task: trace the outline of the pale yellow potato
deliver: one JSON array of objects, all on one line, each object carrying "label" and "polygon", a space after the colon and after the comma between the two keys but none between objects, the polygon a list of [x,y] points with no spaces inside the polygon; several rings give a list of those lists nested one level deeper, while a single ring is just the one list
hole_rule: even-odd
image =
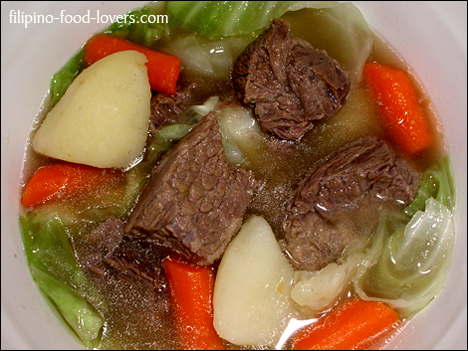
[{"label": "pale yellow potato", "polygon": [[146,66],[147,59],[144,55],[135,51],[124,51],[109,56],[98,61],[78,75],[61,99],[48,114],[32,140],[32,146],[36,152],[58,159],[103,168],[119,168],[126,167],[141,154],[146,141],[149,122],[151,93]]},{"label": "pale yellow potato", "polygon": [[294,313],[294,307],[290,295],[294,271],[281,250],[270,226],[266,220],[257,216],[253,216],[245,222],[238,234],[229,245],[223,256],[216,276],[213,299],[214,319],[214,326],[219,336],[237,345],[248,345],[257,346],[264,345],[275,346],[285,329],[290,318]]}]

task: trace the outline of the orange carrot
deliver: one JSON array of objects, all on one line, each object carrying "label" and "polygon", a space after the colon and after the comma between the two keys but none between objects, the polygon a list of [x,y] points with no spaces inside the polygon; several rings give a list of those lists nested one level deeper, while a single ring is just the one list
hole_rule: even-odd
[{"label": "orange carrot", "polygon": [[313,324],[298,332],[293,339],[293,349],[298,350],[356,350],[368,348],[396,327],[399,320],[399,318],[395,311],[386,305],[380,302],[352,299],[339,306]]},{"label": "orange carrot", "polygon": [[212,300],[214,285],[214,273],[212,269],[208,267],[195,267],[169,259],[164,259],[163,264],[175,311],[176,321],[181,339],[182,345],[184,349],[197,349],[201,350],[216,349],[225,349],[222,339],[218,335],[213,325],[213,313]]},{"label": "orange carrot", "polygon": [[38,168],[26,186],[22,198],[22,204],[26,207],[31,207],[48,201],[72,196],[84,192],[88,191],[100,184],[106,184],[113,180],[117,180],[121,174],[109,170],[105,170],[85,165],[64,162],[53,164]]},{"label": "orange carrot", "polygon": [[159,92],[163,92],[169,95],[176,94],[176,86],[180,71],[180,61],[177,57],[155,51],[120,38],[107,35],[97,35],[89,40],[85,47],[84,61],[88,66],[99,60],[109,55],[123,51],[134,50],[144,54],[148,61],[146,64],[148,72],[148,76],[151,89]]},{"label": "orange carrot", "polygon": [[411,156],[429,147],[432,142],[432,137],[429,130],[429,125],[423,110],[418,101],[418,97],[409,76],[404,72],[400,70],[386,67],[376,63],[370,63],[365,65],[363,72],[366,81],[371,93],[380,109],[384,123],[390,132],[397,146],[405,153]]}]

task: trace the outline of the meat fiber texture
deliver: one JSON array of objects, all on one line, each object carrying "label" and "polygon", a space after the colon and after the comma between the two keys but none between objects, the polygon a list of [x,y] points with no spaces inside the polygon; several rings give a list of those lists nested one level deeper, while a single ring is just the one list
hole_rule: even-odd
[{"label": "meat fiber texture", "polygon": [[[295,192],[295,196],[287,207],[288,214],[284,225],[286,248],[297,268],[312,271],[318,270],[340,258],[344,249],[355,240],[371,235],[371,224],[374,219],[378,219],[379,206],[385,203],[390,203],[396,206],[406,206],[414,199],[416,190],[420,183],[420,175],[404,160],[395,154],[384,141],[371,137],[364,137],[349,143],[330,155],[322,165],[312,170]],[[365,213],[367,218],[364,225],[356,225],[355,218]],[[356,227],[352,228],[353,223]]]},{"label": "meat fiber texture", "polygon": [[226,162],[222,139],[214,113],[210,113],[202,119],[194,129],[168,152],[154,169],[150,180],[128,220],[125,230],[128,235],[147,239],[194,259],[200,264],[209,265],[221,257],[227,245],[242,225],[244,212],[253,194],[256,182],[251,173],[239,168],[235,168]]},{"label": "meat fiber texture", "polygon": [[333,116],[343,105],[350,90],[350,80],[346,71],[323,51],[317,50],[304,40],[292,36],[289,32],[289,23],[275,18],[269,27],[254,42],[250,44],[237,60],[234,66],[232,74],[233,85],[240,100],[253,107],[255,113],[265,131],[274,133],[280,138],[293,140],[301,138],[313,125],[314,121]]}]

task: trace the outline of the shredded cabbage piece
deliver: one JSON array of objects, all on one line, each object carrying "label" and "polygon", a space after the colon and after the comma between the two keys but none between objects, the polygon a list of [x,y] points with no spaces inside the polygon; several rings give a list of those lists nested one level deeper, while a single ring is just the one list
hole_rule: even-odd
[{"label": "shredded cabbage piece", "polygon": [[167,125],[161,128],[158,133],[158,137],[163,139],[174,140],[178,140],[182,138],[187,134],[193,129],[194,125],[186,124],[170,124],[172,125]]},{"label": "shredded cabbage piece", "polygon": [[156,136],[156,139],[169,140],[180,140],[190,132],[201,119],[209,113],[215,110],[219,100],[219,97],[215,96],[212,96],[205,101],[202,105],[194,105],[188,108],[185,112],[185,116],[180,119],[187,120],[187,123],[177,123],[166,125],[161,128]]},{"label": "shredded cabbage piece", "polygon": [[218,121],[220,131],[223,137],[223,145],[225,149],[226,159],[228,163],[235,165],[248,164],[249,160],[246,155],[246,151],[253,152],[260,149],[265,137],[253,115],[251,110],[234,103],[228,104],[221,107],[216,110]]}]

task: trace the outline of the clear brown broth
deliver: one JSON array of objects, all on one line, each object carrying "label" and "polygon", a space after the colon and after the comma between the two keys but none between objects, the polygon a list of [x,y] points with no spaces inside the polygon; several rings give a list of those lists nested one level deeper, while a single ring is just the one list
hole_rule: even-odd
[{"label": "clear brown broth", "polygon": [[[265,185],[252,201],[246,213],[246,218],[252,214],[262,215],[271,224],[277,236],[281,239],[281,230],[285,215],[283,210],[286,203],[305,174],[328,154],[347,142],[364,135],[373,135],[383,139],[388,139],[373,103],[369,97],[365,85],[361,83],[353,87],[346,104],[338,114],[327,120],[316,124],[299,142],[281,141],[272,137],[267,137],[267,142],[262,145],[262,155],[251,155],[250,167],[258,178],[265,181]],[[122,280],[100,291],[108,302],[107,308],[101,307],[100,312],[105,318],[105,327],[100,348],[105,349],[180,349],[171,315],[171,310],[168,293],[162,293],[158,298],[161,302],[155,310],[147,308],[154,303],[155,295],[147,295],[147,291]],[[437,116],[429,98],[411,70],[387,42],[376,36],[377,43],[370,59],[408,71],[413,76],[436,141],[431,148],[411,159],[416,168],[422,171],[443,157],[446,153],[445,143]],[[96,227],[96,223],[73,219],[73,212],[83,207],[82,201],[77,200],[65,206],[71,218],[70,231],[72,241],[78,262],[86,255],[88,248],[85,234]],[[197,81],[206,88],[200,96],[200,102],[212,95],[221,96],[224,100],[235,99],[231,94],[228,82],[207,79],[201,76],[189,75],[182,70],[181,82]],[[28,142],[22,176],[22,185],[26,184],[36,169],[41,166],[53,161],[34,152]],[[172,27],[170,36],[159,41],[157,49],[164,52],[171,41],[186,33],[176,27]],[[286,17],[292,24],[292,30],[306,20],[308,11],[302,10]],[[359,230],[360,226],[369,225],[369,218],[363,210],[363,215],[350,224]],[[47,110],[47,102],[37,118],[31,137]],[[350,290],[345,298],[354,295]],[[234,350],[240,346],[230,345]]]}]

